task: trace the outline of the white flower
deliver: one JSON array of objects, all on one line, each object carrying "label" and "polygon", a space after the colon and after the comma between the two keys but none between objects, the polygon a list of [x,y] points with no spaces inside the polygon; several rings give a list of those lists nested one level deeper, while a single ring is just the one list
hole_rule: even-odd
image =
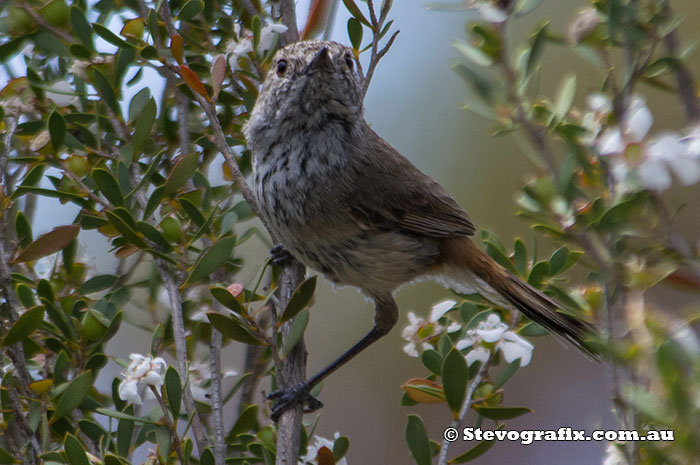
[{"label": "white flower", "polygon": [[71,105],[77,105],[79,101],[78,97],[73,93],[75,92],[71,85],[65,80],[56,81],[51,87],[52,91],[46,91],[46,97],[55,103],[58,107],[63,107]]},{"label": "white flower", "polygon": [[[314,434],[313,438],[313,442],[309,442],[307,449],[307,453],[302,457],[300,457],[298,465],[316,464],[317,462],[318,451],[323,447],[325,447],[332,451],[334,442],[320,436]],[[345,456],[338,461],[337,460],[336,465],[348,465]],[[334,439],[338,439],[340,435],[337,431],[334,436]]]},{"label": "white flower", "polygon": [[80,79],[87,80],[88,76],[86,72],[87,68],[92,65],[91,61],[84,60],[80,60],[76,59],[69,68],[68,72],[80,78]]},{"label": "white flower", "polygon": [[157,388],[162,386],[167,365],[164,359],[160,357],[153,358],[144,356],[140,354],[133,353],[129,357],[132,361],[124,372],[122,373],[125,378],[120,384],[118,389],[119,397],[123,400],[131,402],[137,405],[141,405],[142,401],[139,387],[149,385]]},{"label": "white flower", "polygon": [[620,443],[609,443],[606,448],[605,455],[603,460],[602,465],[627,465],[627,461],[623,453],[620,448]]},{"label": "white flower", "polygon": [[[211,378],[211,367],[208,362],[194,362],[189,365],[189,379],[194,399],[201,402],[205,403],[209,402],[209,393],[208,384]],[[223,371],[221,379],[225,379],[239,374],[234,370],[228,370],[224,372]]]},{"label": "white flower", "polygon": [[49,143],[51,139],[49,131],[46,129],[38,133],[32,140],[29,147],[31,151],[39,151]]},{"label": "white flower", "polygon": [[445,300],[436,304],[432,308],[430,319],[431,322],[436,322],[448,311],[452,309],[456,305],[456,301],[452,300]]},{"label": "white flower", "polygon": [[527,366],[531,361],[533,345],[510,330],[497,314],[491,313],[486,320],[480,322],[476,329],[468,330],[466,336],[456,343],[456,347],[459,351],[472,347],[465,355],[468,365],[472,365],[476,360],[485,363],[491,355],[491,346],[484,345],[496,343],[495,349],[502,352],[506,361],[510,363],[520,358],[520,367]]},{"label": "white flower", "polygon": [[274,41],[279,34],[286,32],[288,28],[285,24],[273,23],[265,26],[261,29],[259,47],[260,50],[263,51],[270,49]]},{"label": "white flower", "polygon": [[510,363],[520,358],[520,366],[522,367],[526,366],[530,363],[534,346],[530,343],[512,331],[508,331],[504,333],[503,337],[496,346],[497,350],[501,350],[506,361]]},{"label": "white flower", "polygon": [[[409,341],[403,348],[404,352],[411,357],[417,358],[419,355],[418,346],[423,350],[430,349],[433,347],[428,342],[424,341],[419,333],[428,332],[428,335],[432,335],[435,328],[431,331],[429,325],[430,323],[423,318],[416,316],[414,312],[409,312],[408,315],[409,321],[409,325],[405,327],[402,333],[402,339]],[[434,325],[438,327],[441,325]]]},{"label": "white flower", "polygon": [[634,95],[620,127],[610,127],[596,140],[596,147],[600,155],[606,156],[623,153],[630,145],[641,144],[645,139],[650,128],[653,123],[653,117],[644,100],[641,96]]},{"label": "white flower", "polygon": [[612,103],[607,95],[600,92],[593,92],[587,96],[586,102],[589,107],[595,112],[601,114],[609,114],[612,110]]},{"label": "white flower", "polygon": [[485,0],[469,0],[467,3],[467,8],[476,10],[484,21],[495,24],[505,22],[508,18],[507,12],[496,6],[492,2]]},{"label": "white flower", "polygon": [[6,114],[15,115],[23,113],[28,113],[33,112],[34,108],[31,104],[25,103],[19,96],[15,96],[7,99],[2,102],[3,109],[4,109]]}]

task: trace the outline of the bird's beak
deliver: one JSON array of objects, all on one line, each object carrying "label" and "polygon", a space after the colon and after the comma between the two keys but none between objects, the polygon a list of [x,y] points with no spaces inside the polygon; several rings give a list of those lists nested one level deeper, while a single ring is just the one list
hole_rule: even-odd
[{"label": "bird's beak", "polygon": [[305,68],[305,74],[316,70],[327,71],[332,70],[332,66],[333,64],[328,52],[328,47],[322,47],[316,54]]}]

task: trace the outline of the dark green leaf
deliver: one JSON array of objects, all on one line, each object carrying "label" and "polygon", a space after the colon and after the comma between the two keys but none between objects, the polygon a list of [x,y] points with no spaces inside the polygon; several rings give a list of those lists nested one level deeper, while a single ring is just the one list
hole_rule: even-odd
[{"label": "dark green leaf", "polygon": [[200,0],[190,0],[184,5],[178,14],[178,19],[185,21],[189,20],[200,14],[204,7],[204,3]]},{"label": "dark green leaf", "polygon": [[106,41],[120,48],[129,48],[133,47],[104,26],[98,23],[93,23],[92,25],[94,32]]},{"label": "dark green leaf", "polygon": [[47,233],[40,236],[23,250],[12,262],[19,263],[35,260],[44,256],[57,252],[67,246],[71,241],[75,239],[80,231],[80,226],[73,223],[72,225],[60,226]]},{"label": "dark green leaf", "polygon": [[58,112],[54,111],[50,114],[48,121],[48,126],[49,132],[54,150],[57,151],[62,147],[65,141],[67,130],[65,121],[61,115]]},{"label": "dark green leaf", "polygon": [[182,157],[176,162],[167,178],[165,185],[165,195],[172,195],[190,179],[192,178],[197,168],[198,160],[198,153],[195,152]]},{"label": "dark green leaf", "polygon": [[527,272],[527,256],[526,247],[523,241],[519,238],[515,240],[514,246],[513,259],[514,265],[517,271],[520,276],[525,276]]},{"label": "dark green leaf", "polygon": [[343,458],[347,452],[349,448],[350,443],[348,437],[341,436],[334,440],[333,449],[333,456],[336,462]]},{"label": "dark green leaf", "polygon": [[78,6],[72,6],[70,12],[72,26],[74,31],[84,46],[90,51],[94,50],[94,47],[92,37],[93,31],[83,11]]},{"label": "dark green leaf", "polygon": [[133,138],[133,157],[136,161],[143,152],[145,143],[147,141],[156,118],[157,108],[156,104],[153,98],[150,98],[142,108],[136,119],[135,126],[135,130]]},{"label": "dark green leaf", "polygon": [[238,418],[227,436],[227,441],[232,441],[238,435],[255,429],[258,422],[258,405],[252,404],[245,409]]},{"label": "dark green leaf", "polygon": [[421,360],[424,365],[430,370],[437,375],[440,376],[441,374],[443,360],[440,354],[436,351],[432,349],[427,349],[422,352],[421,356]]},{"label": "dark green leaf", "polygon": [[111,203],[116,206],[124,206],[124,199],[122,191],[115,177],[109,170],[102,168],[95,168],[92,172],[92,177],[94,180],[97,187],[107,199]]},{"label": "dark green leaf", "polygon": [[150,217],[154,213],[156,209],[159,205],[164,195],[164,186],[159,186],[152,192],[148,200],[144,213],[143,218],[145,219]]},{"label": "dark green leaf", "polygon": [[316,276],[312,276],[299,285],[299,287],[295,290],[288,303],[280,319],[280,324],[292,318],[308,305],[314,295],[316,286],[317,278]]},{"label": "dark green leaf", "polygon": [[182,388],[179,375],[174,367],[168,367],[165,376],[165,388],[167,396],[168,405],[175,419],[178,417],[180,412],[182,397]]},{"label": "dark green leaf", "polygon": [[222,265],[227,260],[231,257],[236,240],[234,236],[228,236],[220,239],[205,252],[202,254],[193,267],[192,271],[183,285],[183,287],[193,284],[207,277]]},{"label": "dark green leaf", "polygon": [[443,388],[448,405],[455,415],[459,412],[465,399],[468,376],[468,368],[465,358],[458,349],[452,348],[445,358],[441,369],[443,380]]},{"label": "dark green leaf", "polygon": [[108,289],[115,285],[119,278],[118,276],[114,275],[99,275],[92,278],[85,282],[79,287],[78,292],[79,293],[84,295],[93,293]]},{"label": "dark green leaf", "polygon": [[[16,463],[15,458],[7,451],[3,448],[0,447],[0,464],[3,465],[11,465]],[[1,58],[0,61],[2,61]]]},{"label": "dark green leaf", "polygon": [[475,405],[473,407],[478,413],[486,418],[496,420],[506,420],[515,418],[534,411],[525,407],[492,407]]},{"label": "dark green leaf", "polygon": [[86,371],[73,379],[63,393],[57,403],[53,418],[55,420],[71,414],[81,403],[89,391],[92,386],[93,378],[91,371]]},{"label": "dark green leaf", "polygon": [[517,370],[520,366],[520,359],[517,359],[506,366],[506,368],[502,371],[497,380],[494,384],[494,390],[498,389],[506,383],[512,376]]},{"label": "dark green leaf", "polygon": [[137,422],[142,423],[157,425],[160,423],[147,418],[139,417],[116,411],[105,408],[97,408],[95,411],[100,414],[117,419],[122,420],[129,420]]},{"label": "dark green leaf", "polygon": [[106,210],[105,213],[110,222],[121,235],[126,240],[136,246],[143,249],[147,248],[147,245],[134,229],[130,226],[118,215],[111,211]]},{"label": "dark green leaf", "polygon": [[309,310],[301,310],[292,323],[291,327],[287,336],[283,350],[283,356],[287,356],[295,347],[303,336],[309,320]]},{"label": "dark green leaf", "polygon": [[242,343],[257,345],[262,345],[265,343],[259,339],[250,331],[242,325],[244,324],[236,318],[225,316],[221,314],[213,312],[207,313],[207,317],[214,328],[215,328],[224,336]]},{"label": "dark green leaf", "polygon": [[418,465],[431,465],[431,453],[430,442],[424,425],[420,417],[416,415],[409,415],[405,433],[405,439],[408,445],[414,459]]},{"label": "dark green leaf", "polygon": [[99,69],[95,68],[94,71],[94,84],[96,88],[105,102],[118,117],[121,117],[121,110],[114,90],[110,82],[104,74]]},{"label": "dark green leaf", "polygon": [[40,327],[44,317],[44,307],[38,306],[28,310],[17,319],[5,336],[2,341],[2,346],[6,347],[22,341],[30,336],[34,331]]},{"label": "dark green leaf", "polygon": [[23,212],[18,210],[15,220],[15,230],[20,247],[27,247],[32,241],[32,230],[31,225],[27,217]]},{"label": "dark green leaf", "polygon": [[356,4],[354,0],[343,0],[343,3],[350,14],[358,21],[368,27],[372,28],[371,24],[363,14],[359,8]]},{"label": "dark green leaf", "polygon": [[64,445],[67,459],[70,465],[90,465],[86,452],[81,442],[74,436],[70,434],[67,434],[64,441]]},{"label": "dark green leaf", "polygon": [[161,232],[157,229],[149,224],[145,222],[138,222],[136,225],[138,231],[142,234],[148,239],[153,242],[160,247],[166,253],[170,252],[174,249],[169,242]]},{"label": "dark green leaf", "polygon": [[352,47],[356,51],[360,49],[362,41],[363,33],[363,26],[358,20],[353,17],[348,19],[347,26],[348,34]]},{"label": "dark green leaf", "polygon": [[550,274],[555,275],[559,273],[563,269],[567,262],[569,253],[567,247],[563,246],[555,251],[550,258],[549,261]]},{"label": "dark green leaf", "polygon": [[525,75],[527,76],[531,73],[542,54],[548,33],[549,22],[546,22],[537,32],[533,37],[529,51],[525,68]]},{"label": "dark green leaf", "polygon": [[221,286],[212,286],[209,288],[212,295],[216,300],[227,308],[233,311],[237,314],[242,315],[247,314],[244,308],[233,295],[229,290]]},{"label": "dark green leaf", "polygon": [[546,261],[538,261],[532,268],[528,278],[527,282],[534,287],[538,288],[542,286],[542,284],[550,275],[549,263]]}]

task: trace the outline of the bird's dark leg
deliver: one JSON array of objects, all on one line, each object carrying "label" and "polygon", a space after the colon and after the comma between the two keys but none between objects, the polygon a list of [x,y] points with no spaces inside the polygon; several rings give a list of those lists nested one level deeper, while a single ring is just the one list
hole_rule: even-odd
[{"label": "bird's dark leg", "polygon": [[272,262],[276,265],[283,267],[289,260],[293,258],[290,252],[281,244],[276,244],[270,251]]},{"label": "bird's dark leg", "polygon": [[282,413],[296,404],[302,404],[306,413],[313,412],[324,405],[310,394],[310,390],[328,376],[349,361],[366,348],[389,332],[398,319],[398,310],[392,297],[381,299],[375,298],[375,325],[372,330],[353,346],[334,361],[303,383],[285,389],[281,389],[271,393],[266,397],[270,400],[275,400],[271,414],[271,419],[276,422]]}]

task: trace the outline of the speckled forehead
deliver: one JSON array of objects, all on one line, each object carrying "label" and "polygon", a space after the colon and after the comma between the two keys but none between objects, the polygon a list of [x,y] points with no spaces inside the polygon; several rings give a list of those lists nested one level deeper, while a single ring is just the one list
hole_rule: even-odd
[{"label": "speckled forehead", "polygon": [[351,49],[336,42],[313,40],[311,41],[303,41],[294,43],[287,46],[277,52],[276,57],[278,59],[283,57],[286,59],[297,62],[304,62],[308,60],[324,47],[328,47],[331,56],[335,57]]}]

